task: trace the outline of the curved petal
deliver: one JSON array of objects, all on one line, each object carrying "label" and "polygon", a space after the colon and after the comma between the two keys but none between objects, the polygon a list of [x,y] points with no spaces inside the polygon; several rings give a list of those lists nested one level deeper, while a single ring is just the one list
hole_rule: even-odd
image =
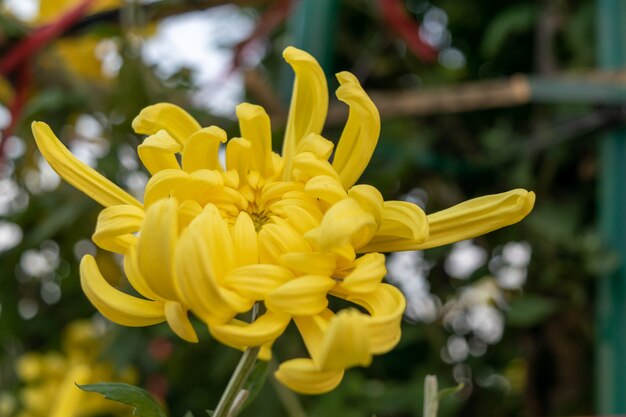
[{"label": "curved petal", "polygon": [[189,174],[183,171],[176,169],[165,169],[167,170],[162,170],[152,176],[146,185],[144,197],[144,203],[147,208],[159,200],[170,197],[174,189],[189,182]]},{"label": "curved petal", "polygon": [[165,303],[164,312],[169,326],[178,336],[186,341],[193,343],[198,343],[198,337],[188,317],[187,311],[180,303],[169,301]]},{"label": "curved petal", "polygon": [[402,201],[384,201],[381,224],[378,230],[371,240],[363,248],[357,248],[357,252],[385,252],[401,250],[395,248],[411,245],[417,245],[422,243],[428,239],[429,235],[429,223],[424,212],[420,207],[413,203]]},{"label": "curved petal", "polygon": [[327,160],[319,158],[310,152],[302,152],[297,154],[290,160],[292,172],[292,177],[296,180],[304,183],[316,176],[321,175],[328,176],[339,180],[338,174]]},{"label": "curved petal", "polygon": [[81,285],[84,292],[93,305],[97,308],[100,313],[108,319],[116,323],[126,326],[135,327],[146,326],[159,323],[165,321],[164,306],[162,302],[146,300],[131,296],[120,291],[110,285],[101,274],[94,258],[90,255],[85,255],[80,264]]},{"label": "curved petal", "polygon": [[343,378],[344,370],[332,371],[319,371],[313,360],[305,358],[298,358],[289,360],[282,363],[274,374],[275,378],[283,384],[294,391],[304,394],[322,394],[330,391],[337,387]]},{"label": "curved petal", "polygon": [[233,270],[225,277],[224,281],[225,285],[247,298],[254,300],[264,300],[269,293],[294,277],[293,273],[289,269],[277,265],[263,264],[256,264],[239,267]]},{"label": "curved petal", "polygon": [[295,154],[299,142],[311,133],[321,134],[328,110],[328,91],[326,78],[322,69],[314,58],[306,52],[289,46],[283,53],[284,59],[290,64],[296,75],[293,90],[283,146],[282,155],[285,161],[284,179],[291,179],[291,159]]},{"label": "curved petal", "polygon": [[331,251],[336,248],[340,248],[346,245],[350,245],[357,248],[369,241],[376,231],[377,225],[373,216],[369,213],[364,211],[354,199],[350,198],[346,198],[333,205],[325,214],[320,225],[318,239],[319,246],[322,251]]},{"label": "curved petal", "polygon": [[332,165],[339,175],[343,186],[347,189],[357,181],[367,166],[376,147],[380,131],[380,118],[377,108],[362,88],[355,76],[348,72],[341,72],[336,75],[340,85],[336,93],[339,100],[344,102],[350,107],[348,119],[337,146]]},{"label": "curved petal", "polygon": [[290,316],[283,314],[268,311],[253,322],[249,324],[243,323],[239,320],[224,324],[209,324],[210,333],[217,339],[228,345],[237,346],[260,346],[264,344],[272,342],[281,335],[291,320]]},{"label": "curved petal", "polygon": [[164,169],[181,169],[175,154],[182,148],[166,131],[161,130],[153,135],[147,137],[138,147],[138,155],[144,165],[152,175]]},{"label": "curved petal", "polygon": [[332,205],[339,201],[348,197],[348,195],[338,180],[332,177],[324,175],[320,175],[312,178],[306,183],[305,191],[330,205]]},{"label": "curved petal", "polygon": [[334,146],[333,142],[326,139],[322,136],[318,134],[314,133],[310,133],[298,144],[296,153],[309,152],[314,154],[317,158],[325,160],[329,159],[332,153]]},{"label": "curved petal", "polygon": [[374,186],[363,184],[357,185],[350,188],[348,192],[348,196],[356,200],[362,208],[373,216],[379,226],[382,221],[384,206],[384,200],[382,195]]},{"label": "curved petal", "polygon": [[188,113],[180,107],[170,103],[160,103],[144,108],[132,122],[132,126],[135,132],[140,134],[152,135],[163,129],[168,133],[183,147],[184,147],[188,139],[192,134],[201,129],[199,123]]},{"label": "curved petal", "polygon": [[182,155],[182,165],[184,170],[190,173],[200,169],[223,170],[219,160],[219,148],[221,143],[226,143],[227,139],[227,135],[224,130],[216,126],[209,126],[211,127],[201,129],[192,134],[185,145]]},{"label": "curved petal", "polygon": [[291,252],[310,252],[311,248],[308,242],[287,221],[275,217],[274,223],[265,224],[258,233],[259,245],[259,258],[262,263],[276,264],[280,264],[282,255]]},{"label": "curved petal", "polygon": [[313,360],[318,364],[318,369],[326,371],[342,371],[347,368],[355,366],[367,366],[371,363],[372,357],[369,347],[369,343],[370,335],[368,317],[353,309],[349,309],[341,311],[333,317],[324,335],[323,341],[318,358]]},{"label": "curved petal", "polygon": [[134,289],[146,298],[153,300],[164,301],[166,300],[152,290],[144,276],[142,274],[138,264],[136,245],[132,245],[124,257],[124,270],[128,280]]},{"label": "curved petal", "polygon": [[109,251],[123,254],[127,252],[130,247],[136,243],[137,239],[134,233],[140,230],[145,215],[144,210],[136,206],[124,205],[106,207],[99,213],[95,232],[92,237],[93,242],[101,248]]},{"label": "curved petal", "polygon": [[137,248],[137,260],[142,276],[146,278],[148,286],[163,299],[172,300],[178,300],[178,294],[174,282],[174,252],[178,238],[178,205],[175,199],[164,199],[157,202],[148,208],[138,241]]},{"label": "curved petal", "polygon": [[378,289],[379,285],[386,274],[385,259],[385,255],[378,253],[368,253],[355,260],[354,265],[354,269],[347,274],[340,283],[340,287],[353,294],[365,294],[370,293]]},{"label": "curved petal", "polygon": [[241,136],[251,142],[251,168],[257,171],[263,176],[268,177],[273,174],[272,155],[272,139],[270,121],[269,117],[263,107],[246,103],[241,103],[236,108],[236,114],[239,121]]},{"label": "curved petal", "polygon": [[332,278],[325,276],[305,275],[291,280],[271,291],[267,296],[265,300],[265,304],[268,310],[296,316],[306,316],[318,314],[326,309],[328,302],[327,295],[328,291],[334,287],[336,283]]},{"label": "curved petal", "polygon": [[54,134],[48,125],[42,122],[33,122],[31,126],[38,147],[44,157],[53,169],[66,181],[105,207],[117,205],[131,205],[142,208],[142,204],[129,194],[87,165],[77,159],[60,141]]},{"label": "curved petal", "polygon": [[333,294],[363,307],[370,313],[369,324],[370,338],[369,336],[370,349],[373,354],[381,354],[389,351],[396,346],[400,339],[401,334],[401,330],[400,326],[403,314],[406,307],[406,302],[404,296],[398,289],[391,285],[382,283],[377,290],[367,294],[353,295],[347,295],[344,293],[333,292]]}]

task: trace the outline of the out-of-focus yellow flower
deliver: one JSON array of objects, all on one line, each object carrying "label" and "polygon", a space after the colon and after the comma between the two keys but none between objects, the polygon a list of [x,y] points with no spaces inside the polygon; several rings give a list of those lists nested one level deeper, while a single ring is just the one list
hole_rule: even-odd
[{"label": "out-of-focus yellow flower", "polygon": [[0,76],[0,104],[6,106],[7,106],[13,101],[15,93],[12,86],[6,78]]},{"label": "out-of-focus yellow flower", "polygon": [[[321,393],[331,390],[341,381],[345,368],[369,365],[372,356],[390,351],[400,339],[400,324],[405,305],[404,297],[395,287],[381,282],[386,273],[384,252],[428,248],[470,238],[519,221],[531,211],[535,195],[522,189],[479,198],[428,216],[416,205],[401,201],[384,201],[379,191],[370,185],[354,185],[369,162],[381,131],[378,110],[351,73],[339,72],[337,97],[349,106],[349,117],[337,146],[321,136],[328,105],[327,83],[319,64],[309,54],[291,47],[286,49],[283,56],[297,73],[282,155],[272,153],[270,119],[261,106],[244,103],[236,107],[242,137],[228,139],[224,130],[214,126],[204,128],[180,107],[163,103],[145,108],[133,122],[136,133],[149,135],[138,148],[139,157],[152,176],[147,185],[143,204],[71,155],[44,122],[32,124],[38,146],[52,167],[67,181],[106,207],[99,216],[93,241],[103,249],[123,254],[125,271],[130,283],[145,299],[128,295],[111,286],[102,276],[93,257],[85,256],[81,263],[81,282],[85,293],[102,314],[114,322],[128,326],[144,326],[167,321],[174,332],[187,341],[198,341],[187,315],[189,310],[207,324],[212,335],[224,344],[239,348],[262,346],[262,357],[268,358],[270,346],[293,319],[311,356],[282,362],[275,376],[290,388],[303,393]],[[361,307],[334,312],[328,308],[329,294]],[[255,303],[263,303],[264,313],[250,324],[236,317],[251,310]],[[225,168],[220,162],[217,149],[226,142]]]},{"label": "out-of-focus yellow flower", "polygon": [[[46,24],[57,19],[79,4],[84,0],[40,0],[39,5],[39,9],[35,21],[36,24]],[[94,0],[89,9],[90,14],[101,12],[122,6],[123,0]]]},{"label": "out-of-focus yellow flower", "polygon": [[17,374],[24,384],[20,394],[22,409],[17,417],[86,417],[104,414],[113,414],[119,416],[130,416],[132,412],[128,408],[98,396],[81,391],[76,385],[115,380],[131,383],[135,380],[133,373],[128,371],[123,374],[116,373],[110,364],[99,362],[98,358],[101,352],[101,341],[90,322],[86,321],[75,321],[67,327],[64,335],[62,352],[51,352],[43,354],[34,352],[27,353],[20,358],[16,365]]}]

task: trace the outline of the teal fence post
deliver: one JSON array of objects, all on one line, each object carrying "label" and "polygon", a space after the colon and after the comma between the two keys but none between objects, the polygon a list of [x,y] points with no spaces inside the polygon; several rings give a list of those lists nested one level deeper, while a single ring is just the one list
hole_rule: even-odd
[{"label": "teal fence post", "polygon": [[[620,128],[611,132],[601,141],[600,152],[599,201],[600,231],[607,247],[619,254],[622,264],[613,274],[601,277],[597,285],[596,314],[596,350],[595,367],[596,408],[598,414],[607,414],[626,413],[626,129]],[[599,66],[604,69],[623,68],[626,64],[626,0],[597,0],[597,45]]]}]

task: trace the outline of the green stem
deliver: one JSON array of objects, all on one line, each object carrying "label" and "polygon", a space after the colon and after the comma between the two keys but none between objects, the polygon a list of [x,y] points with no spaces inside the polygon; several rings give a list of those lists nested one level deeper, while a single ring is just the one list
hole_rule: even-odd
[{"label": "green stem", "polygon": [[[212,417],[235,417],[240,407],[233,407],[243,387],[253,368],[259,353],[261,347],[250,347],[245,350],[216,408]],[[252,312],[252,321],[254,321],[258,313],[258,305],[254,305]]]},{"label": "green stem", "polygon": [[433,375],[426,375],[424,383],[424,398],[423,417],[437,417],[438,409],[438,404],[439,400],[438,395],[438,384],[437,377]]}]

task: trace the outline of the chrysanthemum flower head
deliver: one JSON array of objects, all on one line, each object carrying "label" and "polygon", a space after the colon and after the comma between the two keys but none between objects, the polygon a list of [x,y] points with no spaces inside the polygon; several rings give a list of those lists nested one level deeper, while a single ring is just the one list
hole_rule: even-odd
[{"label": "chrysanthemum flower head", "polygon": [[[270,120],[263,108],[245,102],[236,108],[241,137],[227,139],[225,131],[215,126],[202,128],[194,118],[176,105],[161,103],[146,108],[132,121],[135,132],[147,135],[137,152],[151,176],[146,186],[143,204],[71,155],[44,122],[32,124],[38,146],[53,168],[67,181],[103,205],[92,240],[100,247],[123,255],[127,279],[141,297],[131,296],[111,286],[102,276],[93,257],[84,256],[80,269],[82,286],[88,298],[105,317],[125,326],[146,326],[166,321],[178,336],[193,343],[198,339],[188,317],[189,310],[203,321],[216,340],[239,349],[260,345],[262,358],[269,358],[271,346],[292,320],[301,334],[309,356],[282,362],[275,376],[288,387],[303,393],[321,393],[331,390],[341,381],[345,368],[368,365],[374,356],[391,350],[400,340],[400,324],[405,305],[404,296],[394,287],[381,281],[386,273],[384,252],[423,249],[470,238],[519,221],[533,209],[534,193],[520,190],[478,198],[428,216],[414,203],[384,200],[376,187],[355,184],[370,160],[380,133],[379,113],[352,73],[339,72],[337,97],[349,106],[348,120],[336,147],[321,135],[328,107],[327,83],[319,64],[309,54],[291,47],[286,49],[283,56],[297,73],[281,156],[272,152]],[[329,296],[352,302],[354,307],[335,312],[328,309]],[[239,319],[257,304],[263,313],[252,323]],[[227,152],[223,167],[217,152],[224,143]]]}]

